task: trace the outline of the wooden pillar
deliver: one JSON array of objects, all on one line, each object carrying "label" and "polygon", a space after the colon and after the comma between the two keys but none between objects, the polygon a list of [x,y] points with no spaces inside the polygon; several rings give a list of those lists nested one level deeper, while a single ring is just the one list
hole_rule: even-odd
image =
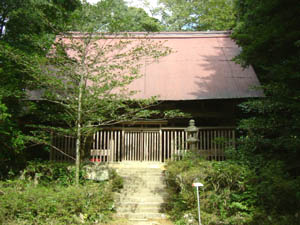
[{"label": "wooden pillar", "polygon": [[115,157],[114,156],[114,150],[115,146],[114,143],[114,139],[111,139],[110,142],[110,153],[111,151],[110,157],[110,161],[113,162]]}]

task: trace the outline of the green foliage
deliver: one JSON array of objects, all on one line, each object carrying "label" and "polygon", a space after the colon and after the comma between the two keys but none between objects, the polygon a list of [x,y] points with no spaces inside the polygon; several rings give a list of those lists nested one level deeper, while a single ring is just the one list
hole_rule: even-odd
[{"label": "green foliage", "polygon": [[126,2],[123,0],[103,0],[94,5],[87,3],[83,3],[81,8],[76,11],[73,15],[73,19],[76,20],[73,27],[71,27],[71,30],[81,31],[96,32],[131,32],[136,31],[143,32],[156,32],[161,30],[161,26],[159,21],[154,18],[149,16],[143,9],[139,8],[132,7],[128,7]]},{"label": "green foliage", "polygon": [[253,176],[252,171],[245,167],[229,162],[210,162],[193,156],[193,154],[185,157],[182,161],[170,162],[167,167],[167,180],[170,197],[167,209],[174,220],[181,221],[185,224],[189,224],[187,217],[192,221],[197,219],[197,206],[195,188],[191,185],[197,180],[204,184],[204,189],[200,188],[200,197],[202,218],[203,224],[248,224],[252,216],[253,206],[253,202],[256,195],[248,191],[249,182]]},{"label": "green foliage", "polygon": [[[74,179],[75,167],[66,163],[49,162],[31,161],[23,171],[19,179],[4,181],[0,182],[0,224],[68,224],[93,224],[106,222],[111,219],[111,216],[114,211],[114,193],[120,190],[123,186],[123,179],[113,170],[110,171],[109,180],[104,182],[95,182],[81,179],[81,184],[78,186],[71,185],[76,181]],[[81,177],[86,175],[81,170]]]},{"label": "green foliage", "polygon": [[24,136],[18,128],[18,126],[15,121],[12,120],[12,115],[8,111],[8,109],[6,105],[2,103],[1,94],[1,89],[0,92],[0,144],[1,142],[0,151],[0,179],[6,177],[10,171],[21,169],[16,166],[17,162],[19,162],[19,165],[22,165],[22,157],[20,157],[20,153],[24,148]]},{"label": "green foliage", "polygon": [[[238,151],[232,154],[233,159],[247,165],[255,170],[259,176],[265,178],[259,181],[256,188],[265,195],[260,196],[261,205],[265,204],[270,220],[274,221],[274,217],[278,217],[280,210],[283,216],[279,220],[278,224],[294,224],[291,222],[287,222],[293,213],[298,213],[300,206],[294,201],[299,201],[299,191],[300,128],[300,108],[299,97],[300,69],[299,65],[300,49],[298,44],[300,37],[298,26],[300,5],[297,1],[282,1],[278,0],[258,1],[237,1],[238,23],[232,36],[243,49],[237,60],[244,65],[253,65],[261,82],[266,97],[262,99],[252,100],[242,104],[242,108],[249,117],[242,120],[239,127],[242,132],[242,136],[239,141]],[[263,217],[263,213],[257,213],[257,217]]]},{"label": "green foliage", "polygon": [[[68,163],[63,163],[44,161],[46,162],[40,161],[30,161],[26,167],[22,172],[21,178],[27,180],[34,180],[38,183],[46,185],[47,184],[70,185],[75,183],[74,180],[75,169],[74,166]],[[84,175],[82,170],[81,173],[81,177],[85,176]],[[81,179],[81,183],[85,182]]]},{"label": "green foliage", "polygon": [[297,224],[299,209],[299,192],[300,179],[292,179],[282,170],[284,166],[276,161],[270,161],[258,172],[247,166],[231,160],[222,162],[206,161],[191,154],[186,156],[183,160],[174,162],[169,162],[167,166],[166,176],[169,195],[167,210],[171,217],[178,224],[193,224],[197,219],[197,206],[195,189],[191,184],[197,180],[204,184],[204,188],[200,188],[201,218],[204,224],[212,225],[215,224],[256,225],[271,224],[281,225],[288,224]]},{"label": "green foliage", "polygon": [[109,183],[89,183],[82,186],[36,186],[31,183],[18,180],[14,181],[0,182],[0,188],[1,192],[0,199],[1,204],[0,209],[0,223],[11,224],[83,224],[81,223],[92,224],[108,221],[114,209],[113,200],[113,196],[111,191],[111,187]]},{"label": "green foliage", "polygon": [[191,30],[195,31],[212,30],[228,30],[233,28],[235,24],[235,15],[233,7],[233,0],[194,0],[190,1],[184,0],[161,0],[158,2],[162,3],[162,7],[156,9],[156,13],[161,15],[162,19],[164,25],[166,30],[172,31]]},{"label": "green foliage", "polygon": [[[246,102],[241,105],[242,109],[247,113],[247,118],[243,119],[240,124],[240,128],[244,133],[243,137],[240,142],[241,154],[248,157],[250,163],[256,157],[261,157],[267,159],[275,159],[284,160],[287,166],[283,169],[291,174],[299,176],[300,142],[300,90],[298,86],[300,82],[300,69],[299,65],[300,53],[300,49],[298,43],[300,38],[299,25],[299,14],[300,6],[298,1],[290,0],[292,1],[270,0],[267,1],[239,0],[236,5],[239,21],[233,33],[233,37],[243,49],[237,60],[244,65],[253,65],[262,84],[262,88],[266,96],[265,98],[253,100]],[[256,162],[255,167],[259,167]]]},{"label": "green foliage", "polygon": [[[76,136],[78,117],[76,111],[79,102],[84,106],[82,117],[79,122],[84,121],[86,126],[82,129],[84,134],[79,139],[82,147],[86,144],[87,138],[94,128],[92,123],[118,117],[122,117],[120,120],[125,120],[121,115],[130,114],[145,117],[149,115],[146,110],[137,110],[132,108],[126,112],[125,98],[117,99],[119,96],[113,94],[104,97],[102,101],[98,102],[97,107],[91,110],[90,106],[104,96],[98,93],[108,92],[119,85],[123,87],[138,76],[138,67],[133,65],[144,55],[152,55],[154,59],[158,59],[161,55],[157,45],[152,49],[151,45],[145,45],[128,53],[117,54],[116,52],[125,48],[128,43],[124,42],[112,46],[108,45],[106,50],[98,54],[98,58],[103,58],[102,65],[106,64],[106,68],[99,66],[98,71],[101,75],[97,81],[103,82],[101,88],[91,90],[93,98],[85,98],[87,91],[82,91],[84,100],[70,104],[60,97],[59,101],[55,96],[61,90],[60,94],[71,93],[73,94],[71,101],[76,99],[79,95],[78,86],[82,77],[76,75],[81,64],[76,65],[73,57],[68,58],[65,53],[71,50],[71,46],[56,46],[56,53],[61,53],[61,58],[57,55],[50,59],[46,57],[52,45],[57,34],[67,31],[148,31],[156,31],[160,30],[158,21],[148,16],[143,10],[127,7],[124,1],[119,0],[113,1],[101,1],[96,5],[91,5],[85,2],[82,5],[80,0],[53,1],[31,0],[17,1],[5,0],[0,3],[0,25],[1,29],[0,38],[0,83],[1,109],[6,111],[2,115],[5,119],[5,123],[1,123],[1,142],[5,143],[5,146],[1,146],[0,161],[5,163],[0,166],[6,169],[1,170],[5,175],[15,164],[23,165],[16,156],[27,146],[28,142],[41,145],[43,150],[45,144],[49,144],[49,133],[59,131],[59,134]],[[23,99],[28,99],[28,90],[37,90],[43,88],[47,96],[47,102],[36,101],[36,106]],[[110,50],[116,54],[114,61],[124,56],[128,58],[123,65],[116,63],[107,66],[108,58],[101,54],[111,54]],[[88,47],[92,49],[92,43],[85,42],[86,46],[77,45],[76,53],[81,53],[82,48]],[[123,79],[119,80],[114,78],[117,72],[127,70],[130,75],[124,73]],[[63,76],[53,78],[53,71],[48,71],[49,66],[59,68],[56,73]],[[145,100],[137,104],[143,109],[147,105]],[[93,119],[87,116],[90,109],[93,115]],[[26,162],[23,152],[19,158]],[[38,133],[38,126],[43,132]],[[87,58],[92,56],[80,55]],[[95,63],[93,70],[97,70]],[[89,75],[95,72],[90,70]],[[69,83],[66,84],[66,76]]]},{"label": "green foliage", "polygon": [[65,30],[69,21],[70,15],[76,8],[80,6],[80,0],[52,1],[30,0],[4,0],[1,5],[0,16],[3,28],[5,26],[5,32],[2,28],[1,36],[3,36],[4,40],[11,44],[11,45],[29,52],[44,52],[48,50],[47,46],[49,47],[53,38],[53,33],[57,33],[63,30]]},{"label": "green foliage", "polygon": [[116,171],[112,169],[109,174],[109,178],[111,181],[111,183],[112,191],[117,192],[121,190],[123,188],[124,182],[122,177],[118,175]]},{"label": "green foliage", "polygon": [[36,58],[41,58],[45,56],[56,34],[64,30],[71,12],[80,4],[80,0],[52,1],[30,0],[2,0],[0,4],[0,108],[0,179],[8,175],[8,172],[15,173],[25,165],[26,157],[26,131],[24,128],[24,115],[32,111],[32,103],[23,100],[26,98],[26,89],[36,88],[37,83],[33,82],[32,76],[36,71],[34,66],[37,62]]},{"label": "green foliage", "polygon": [[256,182],[252,185],[257,194],[256,205],[262,209],[255,213],[254,221],[262,221],[254,224],[298,224],[299,218],[299,191],[300,129],[300,93],[298,85],[300,81],[300,69],[299,64],[300,54],[299,41],[300,37],[299,26],[299,2],[293,0],[289,1],[273,0],[262,1],[254,0],[238,0],[236,4],[236,12],[238,12],[238,22],[232,36],[243,49],[243,50],[236,60],[246,66],[252,64],[262,84],[262,89],[266,96],[261,99],[250,100],[241,105],[246,117],[240,121],[239,127],[241,134],[237,151],[231,151],[228,156],[233,160],[247,166],[256,172]]},{"label": "green foliage", "polygon": [[[30,139],[33,143],[46,144],[49,139],[51,132],[62,136],[67,135],[76,138],[76,166],[78,171],[80,161],[84,155],[85,149],[83,146],[88,146],[88,140],[92,133],[103,126],[108,126],[127,121],[146,118],[159,113],[156,109],[152,111],[150,107],[156,104],[156,98],[152,98],[140,100],[134,100],[135,91],[128,90],[128,86],[136,79],[143,75],[140,69],[143,64],[144,57],[148,57],[149,60],[155,61],[171,52],[170,48],[164,47],[162,42],[155,42],[147,38],[137,39],[123,38],[122,34],[116,38],[100,33],[83,33],[79,35],[70,33],[65,35],[58,36],[55,45],[55,50],[50,51],[46,59],[36,58],[36,64],[28,65],[29,69],[36,71],[32,75],[37,86],[41,87],[39,99],[53,105],[60,111],[59,116],[56,115],[57,111],[52,110],[48,112],[51,115],[55,115],[56,121],[55,125],[51,119],[46,123],[37,122],[33,121],[33,129]],[[50,119],[54,116],[45,116]]]},{"label": "green foliage", "polygon": [[149,16],[148,15],[143,9],[140,8],[130,7],[128,9],[128,15],[129,13],[126,23],[126,27],[122,28],[123,31],[134,31],[138,32],[143,31],[152,32],[156,32],[161,31],[162,27],[159,20]]}]

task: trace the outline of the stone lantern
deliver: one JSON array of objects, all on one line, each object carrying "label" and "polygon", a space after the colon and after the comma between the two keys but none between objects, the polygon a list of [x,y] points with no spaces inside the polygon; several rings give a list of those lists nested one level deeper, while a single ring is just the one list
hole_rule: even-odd
[{"label": "stone lantern", "polygon": [[189,122],[189,126],[186,129],[187,135],[187,139],[188,149],[191,150],[196,151],[197,149],[197,143],[199,140],[197,139],[197,135],[198,129],[195,125],[195,121],[194,120],[190,120]]}]

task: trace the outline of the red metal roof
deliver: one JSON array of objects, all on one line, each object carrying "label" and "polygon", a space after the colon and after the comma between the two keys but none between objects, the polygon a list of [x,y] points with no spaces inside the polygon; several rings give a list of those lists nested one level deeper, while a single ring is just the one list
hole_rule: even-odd
[{"label": "red metal roof", "polygon": [[[225,99],[259,97],[265,96],[262,91],[254,88],[260,85],[252,66],[245,69],[231,60],[241,51],[240,49],[230,37],[230,32],[174,32],[152,33],[146,37],[157,41],[165,41],[164,45],[168,46],[172,49],[173,53],[160,59],[155,63],[145,62],[142,65],[141,72],[145,75],[130,84],[129,89],[138,91],[135,97],[141,99],[157,96],[159,100],[169,100],[173,101],[184,100]],[[125,38],[130,39],[141,38],[145,38],[145,33],[135,32],[127,36],[111,36],[105,35],[105,39],[120,39]],[[40,91],[33,91],[29,93],[31,99],[40,99]],[[73,38],[82,38],[85,34],[73,32],[71,34]],[[61,37],[57,36],[57,40]]]},{"label": "red metal roof", "polygon": [[[253,88],[260,85],[256,75],[252,67],[244,69],[238,64],[232,61],[232,58],[238,54],[240,49],[226,32],[186,32],[184,33],[166,33],[150,34],[151,39],[155,39],[166,40],[165,45],[172,48],[173,53],[167,56],[162,58],[157,62],[149,64],[145,63],[142,69],[144,76],[131,84],[130,89],[139,91],[136,95],[137,98],[148,98],[152,96],[157,96],[161,100],[189,100],[212,99],[238,98],[259,97],[263,96],[262,91]],[[139,35],[139,33],[134,34]]]},{"label": "red metal roof", "polygon": [[[231,60],[241,51],[240,49],[230,37],[230,32],[225,32],[215,31],[213,32],[174,32],[152,33],[146,36],[155,41],[165,41],[165,45],[171,48],[173,52],[169,55],[162,58],[157,62],[143,62],[141,70],[143,76],[130,84],[129,89],[139,91],[134,97],[141,99],[157,96],[159,100],[169,100],[173,101],[184,100],[225,99],[259,97],[264,96],[262,91],[254,88],[260,85],[252,66],[245,69]],[[105,34],[105,39],[137,39],[145,37],[145,33],[139,32],[131,32],[130,36],[114,35],[109,36]],[[80,39],[85,36],[83,33],[71,32],[72,37]]]}]

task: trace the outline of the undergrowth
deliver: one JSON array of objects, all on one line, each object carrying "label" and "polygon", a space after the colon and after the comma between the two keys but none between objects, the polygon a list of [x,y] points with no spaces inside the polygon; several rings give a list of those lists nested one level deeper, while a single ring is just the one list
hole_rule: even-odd
[{"label": "undergrowth", "polygon": [[300,191],[300,180],[291,180],[282,172],[280,163],[274,162],[266,162],[264,170],[259,172],[249,168],[249,167],[230,160],[221,162],[204,160],[191,153],[185,156],[183,160],[170,162],[167,165],[166,175],[169,198],[167,204],[166,209],[171,218],[177,225],[192,224],[197,224],[198,217],[197,212],[196,188],[191,185],[197,180],[205,185],[200,190],[201,219],[203,224],[210,225],[268,225],[272,224],[281,225],[297,225],[300,220],[299,209]]},{"label": "undergrowth", "polygon": [[64,224],[91,224],[104,223],[110,220],[114,210],[114,192],[118,191],[122,186],[122,179],[113,171],[110,172],[110,180],[101,182],[87,181],[81,178],[82,182],[79,186],[73,185],[73,171],[69,164],[33,162],[23,172],[21,178],[12,179],[0,182],[0,224],[53,224],[57,225]]}]

